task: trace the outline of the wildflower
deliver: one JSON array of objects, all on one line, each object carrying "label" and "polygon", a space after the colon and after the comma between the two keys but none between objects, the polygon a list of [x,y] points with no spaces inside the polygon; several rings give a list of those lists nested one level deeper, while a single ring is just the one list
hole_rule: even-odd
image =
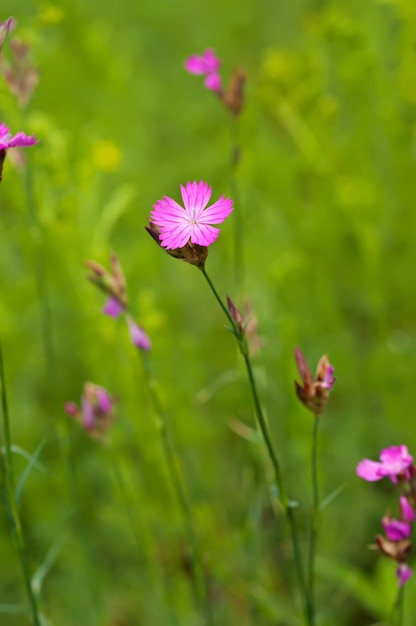
[{"label": "wildflower", "polygon": [[216,55],[214,49],[208,49],[200,55],[193,55],[186,59],[185,64],[185,69],[190,73],[196,75],[201,75],[205,76],[204,84],[206,88],[213,91],[220,92],[221,88],[221,78],[218,71],[221,65],[221,60]]},{"label": "wildflower", "polygon": [[327,355],[322,356],[317,367],[315,379],[313,378],[305,358],[299,348],[295,348],[295,357],[299,373],[302,379],[303,386],[295,380],[295,387],[298,398],[306,407],[314,413],[316,417],[320,416],[329,398],[329,394],[336,379],[333,375],[334,368],[330,363]]},{"label": "wildflower", "polygon": [[0,183],[2,179],[2,170],[4,161],[6,157],[7,150],[10,148],[19,147],[29,147],[39,142],[34,136],[28,136],[22,132],[17,133],[12,137],[9,132],[9,128],[8,128],[3,121],[0,125]]},{"label": "wildflower", "polygon": [[111,256],[111,273],[94,261],[90,260],[86,262],[87,267],[91,270],[91,274],[87,276],[87,279],[96,284],[98,288],[105,292],[109,296],[102,312],[114,318],[116,318],[127,309],[126,283],[120,262],[114,252]]},{"label": "wildflower", "polygon": [[105,433],[109,430],[114,420],[114,401],[105,388],[101,387],[90,382],[85,383],[83,393],[81,399],[81,405],[79,408],[74,402],[69,402],[65,404],[64,409],[68,416],[76,419],[93,438],[101,439]]},{"label": "wildflower", "polygon": [[232,200],[222,195],[215,203],[207,207],[213,189],[204,181],[195,182],[187,182],[185,187],[180,186],[184,207],[171,198],[166,196],[155,204],[151,216],[151,224],[160,230],[159,237],[161,246],[168,250],[177,250],[185,247],[189,242],[198,246],[207,247],[217,239],[220,230],[210,225],[222,223],[233,210]]},{"label": "wildflower", "polygon": [[143,351],[147,351],[151,349],[151,343],[150,339],[142,327],[135,323],[133,319],[129,316],[127,316],[127,321],[129,329],[131,341],[138,348]]},{"label": "wildflower", "polygon": [[367,459],[362,460],[357,466],[356,471],[357,475],[365,480],[372,482],[377,481],[387,476],[389,476],[393,482],[397,482],[398,478],[402,479],[410,479],[410,468],[413,463],[413,458],[409,453],[406,445],[392,446],[381,451],[380,456],[380,463]]},{"label": "wildflower", "polygon": [[13,17],[9,17],[5,22],[0,22],[0,52],[7,37],[8,33],[14,29],[16,25],[16,21]]}]

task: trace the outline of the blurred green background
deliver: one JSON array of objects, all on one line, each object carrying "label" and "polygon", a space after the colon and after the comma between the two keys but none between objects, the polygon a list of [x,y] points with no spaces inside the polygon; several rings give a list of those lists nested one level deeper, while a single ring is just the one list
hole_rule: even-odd
[{"label": "blurred green background", "polygon": [[[21,511],[33,570],[43,567],[41,607],[50,625],[116,626],[201,625],[190,595],[186,536],[162,456],[155,423],[138,360],[123,324],[100,314],[105,298],[85,280],[85,259],[92,258],[108,267],[110,250],[117,253],[125,271],[133,310],[152,338],[155,368],[177,447],[177,459],[190,497],[198,536],[209,575],[216,625],[296,625],[301,623],[286,523],[281,513],[276,526],[266,478],[271,472],[261,446],[235,432],[243,425],[255,428],[251,400],[233,338],[224,329],[224,318],[197,269],[173,259],[159,250],[143,229],[153,204],[165,194],[180,200],[178,184],[203,179],[213,186],[213,198],[239,190],[234,214],[222,225],[219,239],[211,249],[206,267],[221,294],[230,294],[238,306],[249,300],[257,317],[263,347],[255,357],[255,368],[271,428],[292,497],[299,501],[298,519],[305,531],[310,507],[310,449],[313,417],[295,399],[293,346],[300,346],[312,367],[327,352],[338,377],[319,432],[321,495],[342,489],[321,516],[317,588],[320,626],[385,624],[396,592],[395,564],[368,549],[388,507],[396,514],[396,495],[390,482],[367,484],[355,477],[355,466],[364,457],[377,458],[381,448],[404,443],[416,454],[413,387],[416,373],[415,216],[416,176],[416,6],[413,0],[264,0],[193,2],[186,0],[144,0],[43,2],[3,0],[0,22],[12,14],[19,22],[13,35],[31,44],[33,60],[40,71],[40,83],[27,109],[20,110],[2,79],[0,83],[0,122],[40,138],[40,144],[25,151],[28,166],[20,172],[7,157],[0,192],[0,331],[6,365],[14,443],[31,454],[43,442],[39,460],[46,471],[32,470],[23,493]],[[222,59],[225,82],[235,66],[246,67],[246,106],[238,123],[242,160],[232,179],[233,119],[216,98],[182,68],[185,57],[212,46]],[[99,446],[63,414],[63,403],[78,400],[87,379],[104,386],[120,399],[110,446]],[[7,613],[5,605],[24,605],[24,587],[5,512],[1,517],[0,550],[0,623],[9,626],[30,624],[26,615]],[[244,228],[245,294],[234,282],[233,237],[237,210]],[[415,580],[407,584],[405,625],[416,623]],[[16,454],[16,473],[23,472],[26,461]],[[49,316],[41,315],[40,298],[49,305]]]}]

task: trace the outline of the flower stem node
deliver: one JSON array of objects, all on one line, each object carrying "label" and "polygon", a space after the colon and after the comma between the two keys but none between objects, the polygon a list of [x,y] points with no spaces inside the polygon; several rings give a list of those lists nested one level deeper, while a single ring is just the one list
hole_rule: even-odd
[{"label": "flower stem node", "polygon": [[299,399],[308,409],[314,413],[316,417],[320,417],[323,410],[329,399],[330,392],[336,379],[333,375],[334,368],[330,363],[327,355],[322,356],[317,367],[315,378],[313,378],[303,353],[296,346],[295,351],[295,357],[298,370],[302,380],[302,385],[295,381],[295,385],[296,393]]}]

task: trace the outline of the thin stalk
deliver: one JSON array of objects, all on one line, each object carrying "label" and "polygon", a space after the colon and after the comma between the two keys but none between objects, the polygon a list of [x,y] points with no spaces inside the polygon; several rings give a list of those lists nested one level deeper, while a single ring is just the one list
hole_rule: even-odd
[{"label": "thin stalk", "polygon": [[232,137],[231,140],[232,144],[231,159],[231,185],[234,202],[236,209],[234,213],[235,219],[233,220],[234,226],[234,279],[237,294],[243,292],[244,286],[245,273],[244,252],[243,248],[244,228],[242,209],[241,197],[239,185],[237,179],[237,172],[241,157],[241,149],[239,137],[239,128],[238,117],[233,116],[232,120],[231,133]]},{"label": "thin stalk", "polygon": [[313,615],[315,615],[315,562],[316,546],[320,514],[320,502],[318,481],[317,468],[317,458],[318,436],[319,425],[320,421],[319,417],[315,415],[312,438],[311,470],[312,484],[312,512],[310,522],[309,544],[308,567],[308,571],[307,578],[310,603]]},{"label": "thin stalk", "polygon": [[274,470],[275,480],[279,495],[279,499],[284,510],[289,527],[291,537],[295,568],[299,588],[303,602],[303,607],[305,622],[308,626],[314,626],[314,617],[305,580],[302,558],[294,513],[293,506],[288,498],[285,490],[279,461],[272,442],[266,419],[263,412],[257,388],[246,339],[243,333],[234,321],[215,288],[204,268],[200,268],[203,274],[208,283],[215,298],[220,305],[232,327],[232,329],[238,343],[240,351],[244,360],[254,403],[256,419],[259,426]]},{"label": "thin stalk", "polygon": [[168,426],[166,413],[161,403],[157,389],[157,384],[153,374],[150,353],[141,351],[142,361],[146,382],[153,407],[158,419],[158,429],[160,436],[162,448],[171,482],[182,514],[184,526],[187,534],[194,577],[192,579],[195,600],[198,606],[204,605],[205,623],[210,626],[214,624],[208,588],[201,557],[197,543],[191,509],[178,467],[173,443]]},{"label": "thin stalk", "polygon": [[35,595],[32,587],[30,567],[20,518],[16,502],[16,493],[13,466],[9,411],[3,355],[2,349],[0,344],[0,370],[1,392],[1,401],[3,416],[3,422],[2,435],[4,442],[4,463],[7,504],[14,542],[19,556],[28,599],[33,620],[34,626],[43,626]]},{"label": "thin stalk", "polygon": [[393,606],[391,614],[391,621],[392,625],[397,626],[403,626],[404,620],[404,590],[405,586],[403,585],[399,587],[394,605]]},{"label": "thin stalk", "polygon": [[54,349],[52,337],[52,319],[47,282],[45,276],[45,271],[44,262],[40,245],[42,238],[42,227],[38,217],[34,188],[33,173],[29,158],[25,170],[25,192],[29,227],[32,233],[34,244],[34,263],[36,290],[39,304],[42,344],[49,375],[54,373]]}]

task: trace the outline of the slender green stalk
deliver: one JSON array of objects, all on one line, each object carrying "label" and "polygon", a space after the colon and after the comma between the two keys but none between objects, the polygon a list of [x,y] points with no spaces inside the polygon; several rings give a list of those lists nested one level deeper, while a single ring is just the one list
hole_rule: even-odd
[{"label": "slender green stalk", "polygon": [[317,469],[317,454],[318,434],[320,418],[315,415],[312,438],[311,470],[312,484],[312,513],[310,521],[310,525],[308,565],[307,583],[312,614],[315,615],[315,560],[316,546],[320,514],[320,504],[318,480]]},{"label": "slender green stalk", "polygon": [[231,169],[231,185],[233,198],[236,209],[234,213],[235,219],[233,220],[234,226],[234,276],[236,292],[241,294],[244,288],[245,268],[243,244],[244,234],[244,227],[242,211],[242,206],[240,190],[237,178],[237,172],[241,157],[241,149],[239,137],[239,121],[238,116],[232,116],[232,123],[231,132],[232,136]]},{"label": "slender green stalk", "polygon": [[394,605],[393,606],[391,614],[391,624],[394,626],[403,626],[404,620],[404,592],[405,586],[403,585],[399,587]]},{"label": "slender green stalk", "polygon": [[35,595],[32,587],[30,567],[20,518],[16,502],[16,495],[12,456],[12,448],[10,426],[9,411],[3,353],[0,344],[0,370],[1,392],[1,401],[3,417],[2,428],[5,482],[8,512],[11,524],[13,537],[19,556],[28,599],[33,620],[34,626],[43,626]]},{"label": "slender green stalk", "polygon": [[285,490],[279,461],[272,442],[266,419],[263,412],[257,388],[246,339],[243,333],[234,321],[215,288],[206,271],[205,268],[200,268],[210,287],[212,292],[231,325],[245,363],[247,373],[255,408],[256,418],[262,434],[274,471],[275,479],[280,501],[285,513],[291,536],[295,567],[299,588],[303,602],[303,606],[305,621],[308,626],[314,626],[314,616],[305,580],[302,558],[294,513],[293,506],[288,498]]},{"label": "slender green stalk", "polygon": [[172,439],[168,428],[167,417],[159,397],[157,386],[153,373],[150,353],[141,351],[142,361],[146,382],[153,407],[158,419],[158,430],[160,435],[161,443],[168,471],[182,515],[188,539],[192,566],[194,577],[192,577],[195,600],[198,606],[203,605],[204,609],[206,624],[210,626],[214,624],[207,581],[196,539],[192,514],[183,482],[177,463]]},{"label": "slender green stalk", "polygon": [[47,282],[45,276],[45,271],[44,262],[40,245],[42,241],[42,229],[38,216],[34,190],[34,186],[33,173],[29,158],[25,170],[25,190],[29,227],[32,233],[34,244],[34,258],[35,280],[40,313],[41,331],[42,341],[46,364],[48,368],[48,372],[53,374],[54,370],[54,348],[52,338],[52,319]]}]

